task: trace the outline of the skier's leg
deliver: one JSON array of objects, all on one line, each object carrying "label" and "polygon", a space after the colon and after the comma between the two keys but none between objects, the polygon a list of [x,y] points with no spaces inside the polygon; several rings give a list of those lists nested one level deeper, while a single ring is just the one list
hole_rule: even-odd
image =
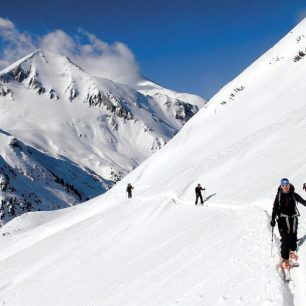
[{"label": "skier's leg", "polygon": [[296,251],[297,249],[297,234],[295,233],[291,233],[287,235],[289,236],[288,237],[289,247],[291,251]]},{"label": "skier's leg", "polygon": [[296,223],[296,228],[294,233],[290,233],[289,235],[290,239],[290,251],[289,255],[290,263],[292,267],[297,267],[299,266],[297,252],[296,253],[297,247],[297,225]]},{"label": "skier's leg", "polygon": [[288,243],[289,251],[296,251],[297,247],[297,239],[296,234],[292,233],[289,233],[288,236]]},{"label": "skier's leg", "polygon": [[280,222],[279,225],[279,230],[281,238],[281,247],[282,267],[284,274],[284,280],[287,282],[291,281],[290,271],[289,252],[290,251],[289,246],[290,248],[288,233],[287,229],[280,227]]},{"label": "skier's leg", "polygon": [[201,204],[205,203],[203,201],[203,199],[202,194],[198,195],[200,196]]},{"label": "skier's leg", "polygon": [[[292,226],[294,233],[291,234],[291,245],[290,249],[293,251],[296,251],[297,249],[297,238],[298,224],[298,220],[296,216],[295,220],[295,224],[293,224],[291,225],[295,227],[294,229]],[[294,223],[294,218],[292,222]]]},{"label": "skier's leg", "polygon": [[195,205],[197,205],[199,196],[200,195],[196,194],[196,198]]},{"label": "skier's leg", "polygon": [[290,240],[289,235],[287,231],[282,229],[279,229],[280,234],[281,238],[281,255],[282,259],[287,260],[289,259],[290,245]]}]

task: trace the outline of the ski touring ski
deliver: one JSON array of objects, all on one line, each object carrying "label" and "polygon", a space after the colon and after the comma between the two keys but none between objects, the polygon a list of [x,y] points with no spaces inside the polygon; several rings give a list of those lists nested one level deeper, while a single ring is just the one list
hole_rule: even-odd
[{"label": "ski touring ski", "polygon": [[291,281],[292,281],[291,274],[290,272],[291,268],[290,261],[288,260],[284,260],[281,264],[282,272],[283,270],[284,281],[287,283]]},{"label": "ski touring ski", "polygon": [[283,269],[284,275],[284,280],[287,284],[288,283],[291,281],[292,281],[291,275],[290,273],[290,269]]}]

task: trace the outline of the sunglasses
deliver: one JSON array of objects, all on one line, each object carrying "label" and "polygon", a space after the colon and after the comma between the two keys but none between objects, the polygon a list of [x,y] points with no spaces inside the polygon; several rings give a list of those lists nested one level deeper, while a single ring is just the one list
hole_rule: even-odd
[{"label": "sunglasses", "polygon": [[287,188],[291,185],[287,184],[281,185],[282,188],[286,188],[285,187]]}]

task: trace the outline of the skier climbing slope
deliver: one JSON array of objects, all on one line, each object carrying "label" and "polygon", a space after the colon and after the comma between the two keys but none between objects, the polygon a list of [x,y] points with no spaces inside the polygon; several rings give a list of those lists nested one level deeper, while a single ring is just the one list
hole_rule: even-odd
[{"label": "skier climbing slope", "polygon": [[290,276],[289,271],[291,267],[295,267],[299,266],[297,259],[297,240],[298,222],[298,218],[300,215],[296,205],[298,202],[306,206],[306,201],[299,196],[295,191],[294,185],[290,184],[288,178],[282,179],[275,198],[272,214],[272,218],[270,223],[273,228],[276,224],[277,220],[280,235],[281,237],[281,249],[282,265],[285,275],[285,280],[290,281]]}]

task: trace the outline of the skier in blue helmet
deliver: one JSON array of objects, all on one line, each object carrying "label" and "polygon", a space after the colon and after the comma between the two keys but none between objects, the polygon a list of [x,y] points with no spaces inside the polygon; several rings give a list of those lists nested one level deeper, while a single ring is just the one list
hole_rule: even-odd
[{"label": "skier in blue helmet", "polygon": [[281,249],[282,265],[284,270],[289,270],[293,266],[298,266],[297,257],[297,240],[298,218],[300,215],[297,208],[297,202],[301,203],[302,205],[306,206],[306,202],[301,196],[296,193],[294,187],[287,178],[283,178],[281,181],[275,198],[270,225],[274,227],[277,220],[279,232],[281,237]]}]

